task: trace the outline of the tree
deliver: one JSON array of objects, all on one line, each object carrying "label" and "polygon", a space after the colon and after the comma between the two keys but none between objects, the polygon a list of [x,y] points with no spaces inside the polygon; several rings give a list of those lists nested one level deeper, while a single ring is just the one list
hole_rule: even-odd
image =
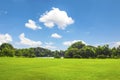
[{"label": "tree", "polygon": [[35,48],[34,49],[34,50],[36,57],[47,57],[45,56],[49,57],[47,56],[53,56],[53,53],[52,55],[50,50],[39,47]]},{"label": "tree", "polygon": [[35,57],[35,55],[34,48],[29,48],[28,50],[29,54],[28,52],[28,57]]},{"label": "tree", "polygon": [[97,57],[100,58],[107,58],[111,57],[111,48],[110,50],[109,45],[106,45],[102,46],[98,46],[96,49]]},{"label": "tree", "polygon": [[3,56],[12,57],[14,56],[14,50],[11,50],[7,48],[3,48],[5,49],[2,49],[2,53],[5,55]]},{"label": "tree", "polygon": [[57,51],[51,51],[51,50],[39,47],[33,48],[17,49],[15,49],[12,45],[8,43],[4,43],[1,45],[0,46],[0,57],[4,56],[11,57],[15,56],[19,57],[23,56],[21,57],[53,57],[58,58],[62,57],[71,58],[120,58],[120,46],[112,48],[113,49],[109,48],[109,45],[105,45],[96,47],[90,45],[86,45],[84,44],[80,41],[78,42],[77,42],[73,44],[65,51],[59,50],[61,51],[55,50]]},{"label": "tree", "polygon": [[61,50],[59,52],[61,57],[64,57],[65,53],[65,51]]},{"label": "tree", "polygon": [[68,58],[74,58],[79,56],[78,51],[78,49],[76,48],[69,48],[65,53],[65,57]]},{"label": "tree", "polygon": [[0,48],[0,57],[4,56],[4,54]]},{"label": "tree", "polygon": [[80,42],[77,42],[71,45],[68,49],[71,48],[75,48],[80,49],[84,47],[85,46],[87,46],[83,43],[81,42],[83,41],[78,41]]},{"label": "tree", "polygon": [[120,46],[118,46],[116,50],[116,57],[119,58],[120,58]]},{"label": "tree", "polygon": [[15,50],[13,46],[11,44],[7,43],[3,43],[0,47],[0,54],[1,52],[0,56],[6,56],[13,57],[15,52]]},{"label": "tree", "polygon": [[7,43],[3,43],[0,47],[1,49],[6,48],[10,49],[14,49],[14,48],[11,44]]},{"label": "tree", "polygon": [[15,56],[20,57],[22,56],[22,50],[20,49],[16,49],[15,52]]},{"label": "tree", "polygon": [[82,58],[95,58],[96,54],[95,55],[95,51],[93,47],[86,46],[84,47],[83,48],[79,50],[79,52]]},{"label": "tree", "polygon": [[103,48],[103,53],[107,58],[111,57],[111,48],[110,50],[109,45],[104,45]]},{"label": "tree", "polygon": [[61,56],[60,57],[60,52],[57,50],[56,50],[52,53],[54,53],[54,57],[56,58],[60,58]]}]

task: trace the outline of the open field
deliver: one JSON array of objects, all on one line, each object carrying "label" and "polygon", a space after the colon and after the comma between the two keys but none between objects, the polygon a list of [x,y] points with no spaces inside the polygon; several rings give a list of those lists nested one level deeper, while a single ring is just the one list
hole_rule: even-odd
[{"label": "open field", "polygon": [[31,58],[0,58],[0,80],[120,80],[120,59],[49,59]]}]

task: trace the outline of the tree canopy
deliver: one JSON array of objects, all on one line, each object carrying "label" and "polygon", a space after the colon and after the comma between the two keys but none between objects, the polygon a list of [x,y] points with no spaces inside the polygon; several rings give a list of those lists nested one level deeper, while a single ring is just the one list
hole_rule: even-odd
[{"label": "tree canopy", "polygon": [[90,45],[86,45],[80,41],[78,42],[77,42],[68,47],[68,49],[64,51],[63,50],[57,51],[59,50],[52,51],[48,49],[42,48],[43,47],[30,48],[18,49],[14,48],[11,44],[7,43],[2,43],[4,44],[0,45],[0,57],[15,57],[13,56],[20,57],[53,57],[58,58],[62,57],[69,58],[120,58],[120,46],[111,48],[110,49],[109,45],[105,45],[96,47]]}]

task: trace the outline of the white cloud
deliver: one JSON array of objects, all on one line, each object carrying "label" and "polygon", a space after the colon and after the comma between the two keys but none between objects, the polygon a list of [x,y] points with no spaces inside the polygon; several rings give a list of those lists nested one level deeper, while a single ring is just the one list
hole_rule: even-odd
[{"label": "white cloud", "polygon": [[115,42],[114,45],[116,47],[120,46],[120,40],[119,42]]},{"label": "white cloud", "polygon": [[74,40],[72,41],[67,41],[63,42],[63,45],[68,46],[69,46],[76,42],[81,41],[82,41],[82,43],[86,44],[84,41],[80,40]]},{"label": "white cloud", "polygon": [[25,23],[25,25],[26,27],[34,30],[41,29],[43,28],[37,25],[36,26],[36,22],[30,19],[29,19],[27,23]]},{"label": "white cloud", "polygon": [[[105,43],[108,44],[111,48],[115,47],[118,47],[120,45],[120,41],[116,41],[118,42],[113,42]],[[104,44],[104,45],[105,45],[105,44]]]},{"label": "white cloud", "polygon": [[98,47],[96,46],[102,46],[108,44],[110,48],[117,47],[120,45],[120,41],[115,41],[117,42],[109,42],[96,44],[94,46]]},{"label": "white cloud", "polygon": [[51,50],[56,49],[56,47],[52,45],[55,43],[49,42],[50,43],[45,42],[45,48],[49,49],[53,49]]},{"label": "white cloud", "polygon": [[45,48],[50,49],[56,49],[56,47],[51,45],[46,45]]},{"label": "white cloud", "polygon": [[62,36],[56,33],[54,33],[50,36],[52,37],[55,38],[59,39],[57,38],[62,38]]},{"label": "white cloud", "polygon": [[55,43],[51,42],[45,42],[46,45],[53,45]]},{"label": "white cloud", "polygon": [[24,33],[22,33],[22,35],[21,33],[19,37],[21,41],[20,40],[20,44],[27,46],[33,47],[37,47],[42,45],[42,42],[40,41],[34,41],[27,38],[26,38]]},{"label": "white cloud", "polygon": [[52,10],[50,10],[50,11],[43,14],[39,19],[39,21],[44,23],[45,26],[51,28],[55,26],[56,25],[57,25],[59,29],[64,29],[69,25],[74,23],[74,20],[70,17],[68,15],[66,11],[62,11],[58,8],[52,8]]},{"label": "white cloud", "polygon": [[0,45],[3,43],[8,43],[12,41],[12,37],[8,34],[7,33],[5,34],[0,34]]}]

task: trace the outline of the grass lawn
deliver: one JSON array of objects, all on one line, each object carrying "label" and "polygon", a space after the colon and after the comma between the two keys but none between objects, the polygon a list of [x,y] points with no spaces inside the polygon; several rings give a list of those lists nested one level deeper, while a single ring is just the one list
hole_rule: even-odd
[{"label": "grass lawn", "polygon": [[0,58],[0,80],[120,80],[120,59],[49,59],[31,58]]}]

